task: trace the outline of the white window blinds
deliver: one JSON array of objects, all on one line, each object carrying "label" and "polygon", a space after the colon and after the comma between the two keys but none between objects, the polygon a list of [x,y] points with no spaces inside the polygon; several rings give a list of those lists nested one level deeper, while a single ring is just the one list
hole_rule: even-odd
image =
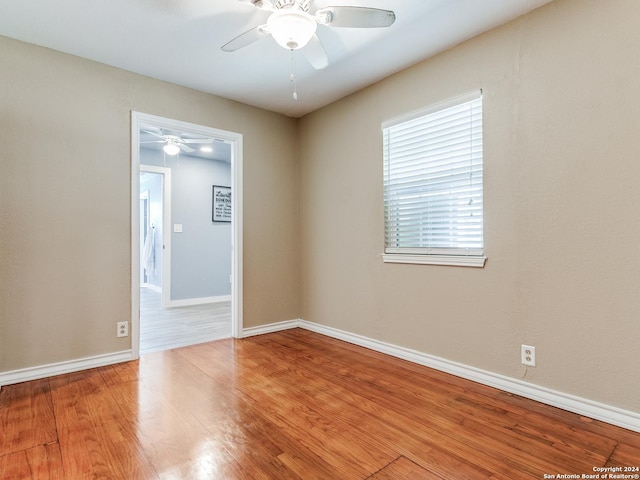
[{"label": "white window blinds", "polygon": [[474,92],[388,122],[383,124],[385,232],[385,254],[483,255],[483,155],[482,132],[482,92]]}]

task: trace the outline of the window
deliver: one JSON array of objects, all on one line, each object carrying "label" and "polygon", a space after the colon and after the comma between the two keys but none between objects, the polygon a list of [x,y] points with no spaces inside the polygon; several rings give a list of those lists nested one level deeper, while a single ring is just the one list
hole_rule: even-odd
[{"label": "window", "polygon": [[482,127],[482,91],[467,95],[455,98],[387,122],[383,123],[385,234],[385,262],[443,264],[484,267],[483,222],[483,150]]}]

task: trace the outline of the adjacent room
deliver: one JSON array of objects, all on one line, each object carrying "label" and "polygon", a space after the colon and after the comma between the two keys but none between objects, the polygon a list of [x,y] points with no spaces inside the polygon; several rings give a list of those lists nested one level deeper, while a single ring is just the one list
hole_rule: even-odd
[{"label": "adjacent room", "polygon": [[139,291],[133,291],[132,296],[139,295],[140,326],[140,354],[200,343],[232,336],[231,307],[231,225],[230,210],[217,215],[215,210],[221,203],[217,200],[229,197],[231,189],[231,146],[220,139],[156,126],[151,124],[140,124],[138,145],[132,145],[132,149],[138,153],[140,213],[139,218],[140,228],[132,234],[140,236],[131,242],[139,244]]},{"label": "adjacent room", "polygon": [[633,209],[640,197],[640,61],[640,3],[635,0],[339,0],[146,0],[102,2],[0,0],[0,478],[371,479],[443,479],[640,478],[640,259],[634,253],[640,240],[640,223]]}]

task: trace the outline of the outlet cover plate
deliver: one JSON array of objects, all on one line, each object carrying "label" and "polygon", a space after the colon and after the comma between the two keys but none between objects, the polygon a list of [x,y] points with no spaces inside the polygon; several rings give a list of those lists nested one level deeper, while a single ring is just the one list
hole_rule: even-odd
[{"label": "outlet cover plate", "polygon": [[128,337],[129,333],[129,322],[125,321],[123,322],[117,322],[117,337]]},{"label": "outlet cover plate", "polygon": [[534,346],[526,345],[522,344],[521,347],[521,364],[534,367],[536,366],[536,354]]}]

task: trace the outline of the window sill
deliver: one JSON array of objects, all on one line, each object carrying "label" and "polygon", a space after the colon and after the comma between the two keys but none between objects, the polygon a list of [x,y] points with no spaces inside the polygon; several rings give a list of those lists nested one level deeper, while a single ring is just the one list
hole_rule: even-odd
[{"label": "window sill", "polygon": [[390,263],[417,264],[470,267],[483,268],[487,258],[486,256],[469,256],[447,255],[420,255],[398,254],[383,254],[383,263]]}]

